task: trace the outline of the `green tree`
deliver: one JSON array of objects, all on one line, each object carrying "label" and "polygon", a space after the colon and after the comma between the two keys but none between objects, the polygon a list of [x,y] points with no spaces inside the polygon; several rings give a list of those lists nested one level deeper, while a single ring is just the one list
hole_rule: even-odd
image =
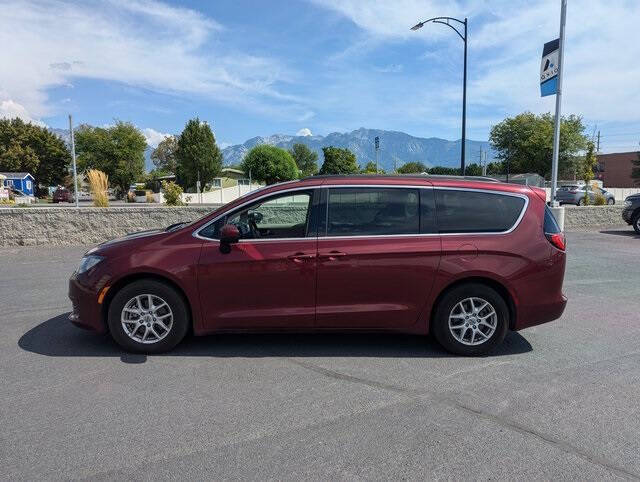
[{"label": "green tree", "polygon": [[635,184],[640,184],[640,150],[637,154],[637,158],[634,160],[632,160],[632,173],[631,175],[633,179]]},{"label": "green tree", "polygon": [[465,175],[468,176],[482,176],[482,166],[476,163],[472,163],[465,166]]},{"label": "green tree", "polygon": [[372,161],[370,161],[359,171],[363,174],[385,174],[385,170],[379,167],[377,169],[376,164],[376,163]]},{"label": "green tree", "polygon": [[[47,129],[30,123],[26,123],[18,118],[13,119],[0,119],[0,171],[18,171],[31,173],[35,178],[35,185],[49,186],[62,183],[67,174],[71,160],[70,153],[64,141]],[[39,189],[37,194],[42,194]]]},{"label": "green tree", "polygon": [[317,153],[311,150],[304,144],[300,143],[295,143],[289,151],[295,162],[300,172],[301,177],[306,177],[315,175],[318,171],[317,161],[318,157]]},{"label": "green tree", "polygon": [[434,175],[445,175],[449,176],[454,175],[460,175],[460,170],[459,168],[439,166],[435,166],[431,168],[429,168],[428,173]]},{"label": "green tree", "polygon": [[166,172],[172,174],[176,174],[176,151],[178,146],[178,142],[176,136],[168,136],[160,142],[156,148],[152,151],[151,158],[156,169],[162,172]]},{"label": "green tree", "polygon": [[199,177],[202,187],[218,176],[222,168],[222,153],[217,145],[212,131],[208,123],[199,120],[199,117],[188,121],[177,142],[177,149],[175,150],[177,183],[186,189],[195,189]]},{"label": "green tree", "polygon": [[397,172],[401,174],[409,174],[422,173],[429,172],[427,167],[424,163],[417,161],[411,161],[413,162],[408,162],[398,168]]},{"label": "green tree", "polygon": [[[579,164],[579,172],[580,176],[584,181],[586,187],[588,188],[594,176],[593,170],[596,165],[597,161],[594,151],[595,151],[595,147],[593,142],[589,141],[587,145],[587,151],[584,157],[581,158]],[[585,191],[584,204],[589,204],[590,199],[587,191]]]},{"label": "green tree", "polygon": [[[490,140],[499,160],[509,164],[509,172],[514,173],[534,172],[547,177],[551,174],[551,162],[553,147],[553,133],[554,117],[549,113],[538,115],[529,112],[525,112],[512,118],[508,118],[491,128]],[[561,172],[572,171],[575,166],[576,154],[586,148],[587,140],[583,132],[585,128],[580,117],[575,115],[561,118],[560,133],[559,160],[559,168]]]},{"label": "green tree", "polygon": [[356,157],[349,149],[330,146],[322,148],[324,157],[324,162],[320,170],[319,174],[354,174],[359,172],[359,168],[356,162]]},{"label": "green tree", "polygon": [[95,169],[101,170],[107,175],[112,186],[116,187],[121,196],[127,192],[132,182],[143,178],[145,170],[145,164],[144,153],[147,146],[145,137],[133,124],[117,120],[114,126],[106,127],[94,127],[86,125],[80,126],[75,134],[75,140],[78,165],[80,171]]},{"label": "green tree", "polygon": [[271,184],[296,179],[298,174],[298,168],[293,158],[289,152],[283,149],[269,145],[263,144],[254,147],[247,153],[243,161],[241,169],[247,174],[251,172],[252,179],[265,182]]}]

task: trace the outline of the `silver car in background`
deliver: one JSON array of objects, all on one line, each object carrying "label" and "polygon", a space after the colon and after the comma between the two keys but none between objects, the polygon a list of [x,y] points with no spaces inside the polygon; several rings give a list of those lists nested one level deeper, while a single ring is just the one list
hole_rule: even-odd
[{"label": "silver car in background", "polygon": [[[566,185],[558,188],[556,192],[556,200],[561,204],[565,204],[584,205],[585,189],[585,185]],[[607,205],[615,205],[615,198],[613,194],[602,188],[594,191],[589,186],[586,191],[589,197],[589,203],[593,204],[595,200],[595,196],[598,194],[603,194]]]}]

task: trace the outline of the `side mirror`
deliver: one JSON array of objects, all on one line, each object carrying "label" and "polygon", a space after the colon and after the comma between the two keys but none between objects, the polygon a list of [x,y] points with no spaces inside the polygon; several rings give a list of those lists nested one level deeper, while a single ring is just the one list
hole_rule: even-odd
[{"label": "side mirror", "polygon": [[220,251],[225,254],[229,253],[232,250],[230,245],[238,242],[240,238],[240,233],[236,225],[230,224],[226,224],[221,228],[220,235]]}]

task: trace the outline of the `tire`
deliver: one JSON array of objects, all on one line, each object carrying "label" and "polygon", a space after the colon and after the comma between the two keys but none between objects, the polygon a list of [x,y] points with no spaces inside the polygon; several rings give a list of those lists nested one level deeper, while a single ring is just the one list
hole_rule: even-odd
[{"label": "tire", "polygon": [[614,198],[610,198],[607,200],[607,204],[609,205],[613,205],[615,204],[615,200]]},{"label": "tire", "polygon": [[632,225],[636,233],[640,235],[640,212],[639,212],[635,214],[632,219]]},{"label": "tire", "polygon": [[[489,286],[479,283],[470,283],[457,286],[444,295],[436,308],[435,314],[431,327],[433,334],[440,344],[448,351],[455,354],[467,356],[475,356],[487,354],[502,343],[508,330],[509,322],[509,310],[505,301],[501,295]],[[470,299],[474,300],[474,308],[481,308],[485,302],[489,304],[475,313],[476,318],[472,315],[466,319],[461,307],[467,312],[472,312]],[[479,320],[488,316],[483,323]],[[461,329],[456,329],[460,322]],[[494,315],[487,315],[492,311]]]},{"label": "tire", "polygon": [[[187,332],[190,320],[189,311],[183,297],[174,289],[166,283],[150,279],[144,279],[130,283],[119,290],[110,303],[108,313],[108,325],[113,339],[123,348],[128,351],[140,353],[159,353],[171,350],[183,339]],[[149,309],[149,296],[153,306],[156,310]]]},{"label": "tire", "polygon": [[578,202],[577,205],[580,206],[584,206],[585,204],[584,198],[581,197]]}]

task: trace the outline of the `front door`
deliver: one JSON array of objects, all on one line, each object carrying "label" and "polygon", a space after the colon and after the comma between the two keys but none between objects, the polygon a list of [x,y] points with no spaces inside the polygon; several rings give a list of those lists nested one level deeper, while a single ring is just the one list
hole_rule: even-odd
[{"label": "front door", "polygon": [[327,234],[319,234],[318,247],[318,274],[316,326],[321,329],[392,329],[403,330],[415,324],[429,296],[438,267],[441,249],[440,238],[435,232],[434,221],[433,194],[431,189],[388,187],[329,188],[326,224],[319,227]]},{"label": "front door", "polygon": [[[203,243],[199,266],[198,280],[202,310],[206,330],[281,329],[304,330],[313,328],[315,315],[316,261],[317,238],[310,219],[314,190],[305,190],[274,194],[236,209],[200,232],[200,236],[212,239]],[[229,253],[222,253],[216,238],[221,227],[228,223],[236,225],[242,235],[239,243],[232,245]]]}]

